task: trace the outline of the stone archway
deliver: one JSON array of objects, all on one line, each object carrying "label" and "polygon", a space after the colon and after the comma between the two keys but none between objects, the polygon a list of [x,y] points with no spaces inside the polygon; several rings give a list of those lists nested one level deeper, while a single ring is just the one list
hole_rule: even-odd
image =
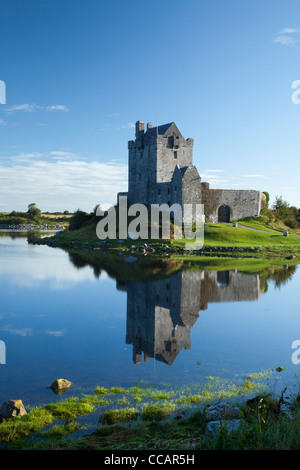
[{"label": "stone archway", "polygon": [[221,223],[229,223],[230,221],[230,207],[225,205],[221,206],[220,206],[218,210],[218,222]]}]

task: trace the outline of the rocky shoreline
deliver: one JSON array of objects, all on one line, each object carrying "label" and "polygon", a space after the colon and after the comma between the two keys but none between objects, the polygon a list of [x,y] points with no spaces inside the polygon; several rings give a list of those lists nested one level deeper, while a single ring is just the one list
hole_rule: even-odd
[{"label": "rocky shoreline", "polygon": [[41,224],[43,225],[23,224],[0,224],[0,229],[7,230],[64,230],[65,227],[61,225],[57,224],[53,225]]},{"label": "rocky shoreline", "polygon": [[183,247],[165,245],[139,244],[133,244],[130,246],[125,246],[123,240],[119,240],[117,244],[113,244],[107,241],[92,242],[74,241],[69,242],[46,238],[33,238],[27,241],[35,245],[47,245],[51,247],[57,247],[73,249],[97,250],[105,254],[112,253],[122,255],[129,254],[144,255],[157,255],[161,256],[174,254],[183,255],[192,254],[198,256],[236,257],[239,257],[248,254],[255,254],[260,253],[263,249],[260,247],[232,247],[204,246],[196,250],[190,250]]}]

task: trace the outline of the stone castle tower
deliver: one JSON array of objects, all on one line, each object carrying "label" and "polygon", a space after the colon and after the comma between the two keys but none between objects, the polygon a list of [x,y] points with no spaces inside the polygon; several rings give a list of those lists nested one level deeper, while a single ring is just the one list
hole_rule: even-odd
[{"label": "stone castle tower", "polygon": [[182,135],[174,122],[155,127],[149,122],[146,129],[143,121],[136,121],[135,140],[128,142],[129,157],[128,170],[128,193],[118,193],[118,203],[120,196],[127,196],[128,205],[139,203],[149,206],[153,204],[181,204],[205,204],[204,197],[210,203],[206,205],[206,215],[214,222],[228,222],[246,217],[259,215],[265,195],[259,191],[251,190],[220,190],[210,189],[208,183],[202,183],[197,168],[193,164],[193,150],[194,140],[190,138],[185,139]]}]

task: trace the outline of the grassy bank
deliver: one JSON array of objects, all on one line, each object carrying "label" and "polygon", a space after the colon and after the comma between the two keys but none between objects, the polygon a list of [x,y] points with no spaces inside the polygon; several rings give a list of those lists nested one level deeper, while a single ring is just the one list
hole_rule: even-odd
[{"label": "grassy bank", "polygon": [[96,216],[78,230],[64,231],[54,236],[42,239],[38,243],[61,247],[70,250],[90,250],[94,253],[113,254],[120,258],[132,255],[142,258],[173,258],[187,266],[195,263],[200,267],[227,269],[243,269],[250,265],[254,268],[260,269],[268,264],[281,265],[287,264],[292,265],[300,262],[300,237],[297,233],[286,237],[280,232],[266,232],[222,224],[208,224],[204,231],[204,247],[194,252],[186,249],[187,239],[173,240],[140,240],[120,239],[102,241],[97,238],[96,231]]},{"label": "grassy bank", "polygon": [[[157,387],[142,385],[127,388],[119,387],[105,388],[98,385],[93,392],[76,397],[63,398],[39,408],[34,408],[26,415],[20,418],[7,419],[0,423],[0,438],[4,448],[31,449],[111,449],[156,449],[160,450],[167,449],[296,449],[299,445],[299,429],[300,419],[299,394],[287,403],[283,402],[283,396],[273,397],[267,393],[266,382],[277,371],[264,371],[259,373],[243,377],[234,383],[215,377],[206,377],[206,384],[187,386],[176,390],[167,386]],[[235,401],[240,410],[241,428],[235,433],[220,432],[218,437],[213,443],[205,439],[205,430],[207,426],[205,411],[208,406],[224,398]],[[91,430],[85,420],[88,414],[95,416],[96,429]],[[284,403],[289,409],[288,415],[280,409]]]}]

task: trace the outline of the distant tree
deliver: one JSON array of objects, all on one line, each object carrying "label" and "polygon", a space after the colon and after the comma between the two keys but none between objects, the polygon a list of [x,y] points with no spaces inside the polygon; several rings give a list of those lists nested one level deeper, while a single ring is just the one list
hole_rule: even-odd
[{"label": "distant tree", "polygon": [[282,196],[276,196],[275,201],[273,204],[272,208],[273,210],[277,210],[281,211],[285,210],[290,207],[289,206],[288,202],[283,200]]},{"label": "distant tree", "polygon": [[62,213],[65,215],[69,215],[70,214],[68,210],[66,210]]},{"label": "distant tree", "polygon": [[82,211],[79,209],[78,209],[69,220],[69,230],[77,230],[80,228],[87,222],[91,219],[91,214],[87,214],[87,213]]},{"label": "distant tree", "polygon": [[276,196],[275,201],[273,204],[272,208],[275,214],[276,218],[282,220],[286,226],[291,227],[289,228],[293,229],[297,228],[298,224],[297,216],[298,214],[298,209],[295,207],[291,207],[288,202],[283,200],[282,196]]},{"label": "distant tree", "polygon": [[34,219],[38,218],[41,214],[41,210],[37,208],[36,204],[34,203],[32,203],[28,205],[28,209],[27,213],[29,214],[30,218]]}]

